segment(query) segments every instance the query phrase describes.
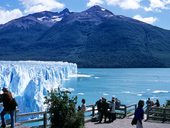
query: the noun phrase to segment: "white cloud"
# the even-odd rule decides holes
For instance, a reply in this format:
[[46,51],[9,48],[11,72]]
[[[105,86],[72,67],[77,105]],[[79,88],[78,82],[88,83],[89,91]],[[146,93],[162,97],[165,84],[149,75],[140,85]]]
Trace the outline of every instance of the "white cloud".
[[8,10],[0,9],[0,24],[3,24],[9,21],[23,16],[22,12],[18,9],[10,10]]
[[64,8],[64,4],[61,3],[56,0],[18,0],[24,5],[25,9],[24,12],[27,13],[33,13],[43,11],[48,11],[57,9],[61,9]]
[[90,7],[94,5],[99,5],[104,3],[104,1],[102,0],[89,0],[89,2],[87,4],[88,7]]
[[106,0],[107,4],[110,5],[118,6],[122,8],[123,9],[137,9],[141,7],[140,2],[142,1],[140,0]]
[[153,17],[147,17],[145,18],[139,15],[135,15],[133,18],[137,20],[139,20],[146,23],[151,24],[152,24],[157,21],[157,18]]
[[118,6],[123,9],[137,9],[141,7],[140,4],[141,0],[89,0],[89,3],[88,1],[87,6],[93,6],[93,5],[106,3],[107,5]]
[[137,9],[142,8],[146,11],[155,11],[160,12],[164,9],[170,9],[170,0],[146,0],[150,3],[149,4],[148,6],[144,5],[142,5],[142,1],[145,1],[143,0],[88,0],[89,2],[88,1],[87,6],[92,6],[97,4],[102,5],[100,4],[105,4],[113,6],[117,6],[123,9]]
[[170,0],[149,0],[149,4],[150,2],[149,7],[144,7],[145,11],[159,11],[159,12],[163,9],[170,9]]

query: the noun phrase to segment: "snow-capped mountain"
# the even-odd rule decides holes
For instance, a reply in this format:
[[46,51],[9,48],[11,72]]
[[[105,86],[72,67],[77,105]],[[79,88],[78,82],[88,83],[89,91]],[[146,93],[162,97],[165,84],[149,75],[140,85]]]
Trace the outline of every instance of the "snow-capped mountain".
[[60,61],[64,61],[76,63],[80,67],[170,67],[170,31],[159,28],[122,15],[117,15],[102,7],[98,6],[94,6],[82,12],[71,12],[67,9],[66,9],[59,13],[55,12],[46,12],[48,11],[33,14],[11,21],[5,24],[0,27],[0,60],[39,60]]
[[58,13],[59,12],[55,12],[45,11],[32,14],[30,14],[27,16],[22,17],[11,21],[3,25],[1,29],[9,27],[15,27],[13,26],[24,29],[28,29],[35,25],[39,25],[37,24],[43,25],[47,27],[51,27],[53,25],[57,22],[62,20],[63,17],[65,17],[70,14],[70,12],[67,8],[62,11]]
[[12,92],[18,103],[20,112],[25,112],[42,111],[44,108],[44,97],[47,93],[47,91],[51,91],[50,90],[55,88],[62,87],[62,83],[65,79],[69,79],[70,76],[77,73],[77,65],[72,63],[62,62],[52,62],[32,61],[0,61],[0,88],[5,87],[6,87]]
[[70,16],[64,18],[62,22],[63,24],[63,22],[72,23],[76,21],[79,22],[96,22],[94,23],[98,24],[102,22],[108,18],[115,16],[113,13],[108,10],[96,5],[86,10],[79,13],[80,12],[75,12],[71,14],[73,15],[68,15]]

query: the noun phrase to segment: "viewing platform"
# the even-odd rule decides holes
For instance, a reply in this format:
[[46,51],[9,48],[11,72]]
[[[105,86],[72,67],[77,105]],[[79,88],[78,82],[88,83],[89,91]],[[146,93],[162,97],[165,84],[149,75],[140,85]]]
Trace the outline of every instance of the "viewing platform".
[[[105,123],[89,122],[85,123],[85,128],[133,128],[137,127],[133,125],[133,126],[131,125],[132,117],[126,117],[122,119],[116,119],[114,122],[110,123]],[[170,123],[163,123],[156,121],[144,121],[143,123],[143,127],[146,128],[170,128]]]
[[[120,105],[120,107],[118,108],[116,108],[116,114],[117,118],[114,122],[110,123],[98,123],[97,120],[95,120],[97,113],[97,107],[94,105],[88,105],[86,106],[87,108],[85,112],[85,128],[129,128],[133,127],[131,124],[134,112],[137,106],[136,104],[131,104],[133,105]],[[18,113],[18,111],[16,111],[15,118],[15,128],[47,128],[50,126],[49,113],[45,111],[43,112],[38,112],[22,113]],[[160,108],[152,107],[147,113],[146,111],[144,122],[143,120],[143,124],[144,128],[170,128],[170,108],[158,107]],[[26,117],[35,117],[33,118],[24,118]],[[10,128],[10,125],[6,127],[8,128],[9,127]]]

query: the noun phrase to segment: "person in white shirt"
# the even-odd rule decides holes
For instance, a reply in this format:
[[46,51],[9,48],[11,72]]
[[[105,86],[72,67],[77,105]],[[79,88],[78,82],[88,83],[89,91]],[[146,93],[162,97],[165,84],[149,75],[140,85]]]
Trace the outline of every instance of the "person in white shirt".
[[85,99],[82,99],[81,111],[85,112],[86,110],[86,108]]

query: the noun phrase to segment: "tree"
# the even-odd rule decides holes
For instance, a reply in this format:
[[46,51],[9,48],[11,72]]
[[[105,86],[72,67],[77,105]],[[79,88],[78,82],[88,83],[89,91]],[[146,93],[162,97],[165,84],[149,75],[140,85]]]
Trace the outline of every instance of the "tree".
[[170,100],[167,100],[166,103],[166,107],[170,107]]
[[59,89],[53,89],[55,90],[51,90],[45,98],[45,104],[47,104],[47,108],[50,114],[51,127],[54,128],[83,128],[84,126],[84,115],[80,110],[79,113],[76,109],[77,97],[78,96],[72,97],[69,96],[70,92],[66,91],[62,91]]

